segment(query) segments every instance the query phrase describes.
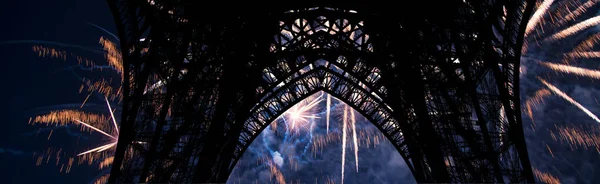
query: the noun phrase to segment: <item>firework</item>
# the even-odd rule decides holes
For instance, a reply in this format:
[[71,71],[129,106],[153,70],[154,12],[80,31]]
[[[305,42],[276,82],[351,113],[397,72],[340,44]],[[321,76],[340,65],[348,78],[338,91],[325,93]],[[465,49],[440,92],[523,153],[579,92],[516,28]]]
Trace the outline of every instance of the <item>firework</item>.
[[[288,178],[285,174],[290,174],[301,170],[301,166],[311,162],[315,159],[322,159],[323,153],[330,154],[335,154],[331,152],[322,152],[329,147],[342,146],[342,154],[337,153],[342,160],[343,167],[337,173],[330,173],[334,175],[322,175],[313,179],[320,181],[333,181],[333,178],[342,177],[337,182],[343,182],[343,176],[341,172],[347,175],[346,171],[348,155],[347,149],[352,149],[354,158],[354,166],[358,174],[358,166],[359,150],[362,148],[373,148],[386,140],[385,136],[377,129],[374,126],[369,128],[361,127],[357,118],[356,112],[342,101],[336,98],[332,98],[327,102],[327,94],[323,92],[308,97],[292,107],[269,125],[261,134],[263,142],[264,150],[261,149],[257,150],[252,146],[248,149],[251,153],[257,155],[255,168],[263,168],[270,173],[271,182],[278,183],[283,183],[277,178],[284,178],[286,183],[298,183],[307,182],[294,179],[292,175]],[[236,183],[240,179],[235,170],[230,179],[232,183]],[[278,141],[273,141],[271,136],[281,137],[282,141],[272,148],[273,143]],[[317,120],[324,123],[321,127],[317,124]],[[327,131],[327,118],[331,122]],[[305,154],[308,159],[302,159]]]
[[596,151],[600,152],[600,129],[596,127],[570,126],[555,126],[557,133],[550,131],[552,138],[556,141],[567,143],[572,149],[576,149],[580,147],[587,149],[594,147]]
[[[552,56],[548,56],[529,52],[537,48],[542,50],[544,45],[559,42],[563,42],[590,32],[595,31],[593,27],[600,24],[600,16],[595,15],[590,17],[586,12],[591,8],[597,8],[600,1],[596,0],[583,1],[575,0],[561,1],[546,0],[542,1],[538,1],[537,8],[526,27],[525,34],[525,42],[523,50],[523,57],[527,59],[535,60],[537,65],[548,69],[557,73],[587,78],[595,80],[600,79],[600,70],[590,68],[582,67],[581,63],[587,59],[600,58],[600,52],[594,50],[600,40],[600,33],[593,33],[575,46],[567,52]],[[553,95],[557,96],[573,105],[589,118],[599,123],[600,120],[592,111],[560,89],[553,80],[553,77],[564,77],[561,75],[546,75],[542,76],[536,76],[537,80],[544,88],[538,90],[525,101],[524,110],[527,115],[533,121],[532,128],[535,131],[535,123],[533,114],[537,108],[541,105],[548,96]],[[582,147],[586,149],[590,147],[597,147],[597,131],[593,124],[586,130],[573,126],[554,126],[555,130],[549,130],[550,134],[555,141],[566,143],[572,148]],[[559,178],[535,169],[534,174],[539,181],[547,183],[560,183]],[[556,157],[550,146],[545,144],[546,149],[551,156]],[[537,44],[527,44],[533,42]],[[525,64],[521,67],[527,67]]]
[[536,169],[534,169],[534,174],[537,179],[545,183],[550,184],[560,184],[560,180],[556,178],[557,177],[550,175],[552,174],[542,172]]
[[[60,165],[59,172],[69,173],[74,164],[78,164],[97,165],[97,168],[101,170],[107,169],[112,163],[114,159],[113,155],[118,139],[119,130],[118,123],[115,116],[116,110],[111,106],[112,101],[122,101],[121,82],[116,88],[112,80],[108,80],[103,77],[98,80],[88,79],[78,76],[82,82],[79,92],[86,92],[88,94],[81,104],[80,109],[62,109],[51,111],[47,113],[30,118],[29,124],[35,125],[40,124],[57,127],[62,126],[74,125],[80,127],[82,131],[97,132],[109,141],[97,147],[82,151],[74,155],[70,155],[60,148],[49,148],[42,153],[37,153],[33,156],[38,158],[36,164],[39,165],[44,162],[49,163],[50,159],[54,158],[57,166]],[[66,60],[70,58],[77,60],[78,65],[66,68],[70,70],[79,69],[83,71],[98,71],[102,72],[111,71],[122,74],[123,67],[121,54],[115,43],[107,39],[100,37],[100,43],[103,47],[103,53],[106,59],[107,65],[97,65],[95,61],[86,58],[57,48],[48,47],[37,45],[33,46],[33,50],[39,56],[54,59]],[[106,113],[101,114],[83,111],[85,104],[95,94],[103,96],[107,107]],[[105,174],[96,179],[95,183],[106,183],[109,175]],[[61,157],[67,157],[66,163],[60,164]],[[51,129],[48,140],[53,133],[57,133]],[[122,77],[117,81],[122,82]]]
[[308,125],[310,125],[309,120],[311,118],[318,118],[318,117],[314,115],[314,109],[313,108],[322,101],[322,98],[323,97],[319,96],[311,100],[309,100],[303,101],[298,104],[294,105],[294,106],[284,113],[286,122],[289,122],[289,127],[290,125],[292,130],[299,130],[296,128],[300,127],[303,127],[308,128]]
[[[597,4],[597,1],[589,1],[583,4],[575,3],[568,3],[564,6],[558,5],[554,8],[552,0],[544,0],[538,7],[527,26],[526,33],[526,41],[534,41],[540,43],[539,39],[531,34],[536,26],[554,28],[559,30],[548,37],[541,37],[542,43],[555,41],[569,38],[569,36],[575,35],[593,26],[600,24],[600,16],[593,17],[574,24],[575,25],[566,28],[560,27],[564,25],[568,22],[575,22],[587,9],[592,7]],[[600,70],[589,69],[570,65],[572,63],[578,63],[579,59],[596,58],[600,56],[600,54],[591,50],[597,44],[600,39],[600,35],[595,34],[577,45],[571,52],[564,54],[562,60],[564,64],[559,64],[546,61],[533,57],[528,57],[528,59],[535,59],[539,65],[550,69],[554,71],[569,74],[596,79],[600,79]],[[538,76],[539,81],[548,89],[553,93],[574,105],[591,118],[600,123],[600,119],[585,107],[547,80]],[[548,91],[540,90],[531,98],[526,100],[525,109],[527,115],[533,120],[533,112],[532,107],[536,106],[542,103],[544,97],[548,96]],[[552,20],[557,20],[560,24],[554,24],[543,20],[546,15]],[[538,35],[544,35],[546,29],[540,29]],[[575,11],[568,11],[574,7],[575,5]],[[528,55],[525,51],[524,55]]]

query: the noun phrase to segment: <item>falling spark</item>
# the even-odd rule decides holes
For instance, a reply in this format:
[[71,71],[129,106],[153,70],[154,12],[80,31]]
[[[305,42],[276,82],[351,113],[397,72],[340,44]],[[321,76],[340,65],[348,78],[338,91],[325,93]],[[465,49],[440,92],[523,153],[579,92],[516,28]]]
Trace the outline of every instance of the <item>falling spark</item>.
[[83,90],[84,85],[87,86],[87,91],[92,92],[97,92],[104,95],[105,96],[112,100],[117,99],[122,100],[123,96],[122,92],[122,88],[120,87],[116,89],[111,86],[111,81],[108,81],[103,79],[99,81],[85,80],[84,79],[85,83],[81,85]]
[[114,156],[112,156],[110,157],[105,158],[101,163],[100,162],[99,169],[101,169],[105,168],[109,166],[113,163],[114,159]]
[[53,132],[53,130],[51,130],[48,137],[47,136],[47,140],[49,140]]
[[10,40],[6,41],[0,41],[0,45],[11,44],[34,44],[53,45],[62,47],[75,48],[80,49],[96,53],[105,53],[102,50],[94,48],[86,47],[80,45],[68,44],[59,42],[40,40]]
[[590,8],[598,3],[598,0],[589,0],[589,1],[585,3],[579,7],[574,11],[570,11],[569,14],[565,15],[563,19],[557,24],[562,25],[569,21],[573,20],[584,13]]
[[533,115],[533,108],[535,108],[540,104],[542,103],[543,99],[544,98],[550,95],[551,93],[549,90],[545,89],[541,89],[537,91],[536,92],[532,98],[527,99],[525,103],[526,113],[528,116],[532,121],[534,120]]
[[351,122],[353,134],[354,153],[355,159],[356,171],[358,174],[358,164],[359,166],[358,159],[358,144],[356,130],[356,121],[354,111],[353,109],[350,109],[351,115]]
[[66,51],[63,51],[55,48],[39,46],[35,45],[37,46],[33,46],[33,51],[38,53],[38,56],[41,57],[47,57],[59,59],[64,60],[66,60],[68,55]]
[[275,177],[276,181],[280,184],[286,184],[285,179],[283,175],[280,170],[276,167],[274,163],[270,162],[269,161],[269,166],[271,174],[271,178],[274,177]]
[[83,107],[88,100],[89,98],[92,94],[92,93],[88,94],[87,96],[81,105],[80,108],[84,108]]
[[347,121],[348,119],[347,114],[348,109],[347,105],[345,105],[343,113],[343,118],[342,137],[342,153],[341,158],[342,156],[341,165],[341,183],[343,184],[344,182],[345,160],[346,148],[346,143],[347,135],[346,130],[347,132]]
[[546,146],[549,152],[553,158],[555,157],[551,149],[547,143]]
[[600,123],[600,119],[586,108],[567,95],[559,89],[553,85],[538,77],[539,80],[545,85],[553,92],[569,102],[576,106],[581,110],[586,113],[589,117],[593,118],[596,122]]
[[97,125],[97,124],[101,125],[109,119],[102,115],[93,114],[79,111],[75,110],[59,110],[57,111],[52,111],[44,115],[37,116],[32,119],[31,124],[39,124],[43,123],[43,124],[60,126],[65,125],[72,123],[74,119],[78,119],[89,123]]
[[541,181],[548,184],[560,184],[560,180],[557,178],[548,173],[545,173],[540,171],[536,169],[534,169],[534,175]]
[[577,52],[584,52],[584,51],[592,49],[600,40],[600,33],[596,33],[596,34],[589,36],[586,40],[582,41],[579,45],[576,46],[574,50]]
[[104,184],[108,182],[108,179],[110,175],[108,174],[106,174],[102,176],[96,179],[97,180],[93,183],[96,184]]
[[102,37],[100,39],[100,43],[104,48],[106,52],[105,57],[106,57],[109,64],[109,65],[114,67],[118,73],[123,73],[123,62],[122,55],[119,48],[117,47],[115,43],[109,40]]
[[331,99],[331,98],[329,94],[327,94],[326,109],[326,132],[329,133],[329,129],[330,117]]
[[592,147],[599,149],[600,147],[600,135],[598,134],[600,131],[597,127],[559,127],[555,125],[558,132],[558,135],[553,132],[549,132],[555,141],[565,142],[573,148],[577,148],[581,147],[587,150]]

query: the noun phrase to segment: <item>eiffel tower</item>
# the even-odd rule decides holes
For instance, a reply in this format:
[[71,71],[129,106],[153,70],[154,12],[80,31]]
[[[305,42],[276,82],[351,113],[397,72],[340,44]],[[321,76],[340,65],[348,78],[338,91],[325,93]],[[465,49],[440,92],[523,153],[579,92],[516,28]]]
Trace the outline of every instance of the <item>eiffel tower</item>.
[[316,92],[325,92],[343,101],[367,118],[387,137],[404,159],[417,182],[450,182],[454,183],[495,182],[535,182],[527,152],[521,120],[519,94],[519,62],[525,27],[535,5],[535,0],[454,0],[372,3],[353,1],[341,3],[309,1],[283,2],[276,4],[231,4],[184,0],[108,0],[117,28],[124,60],[123,110],[119,140],[109,182],[127,183],[134,182],[185,183],[226,182],[236,163],[248,147],[267,125],[293,105]]

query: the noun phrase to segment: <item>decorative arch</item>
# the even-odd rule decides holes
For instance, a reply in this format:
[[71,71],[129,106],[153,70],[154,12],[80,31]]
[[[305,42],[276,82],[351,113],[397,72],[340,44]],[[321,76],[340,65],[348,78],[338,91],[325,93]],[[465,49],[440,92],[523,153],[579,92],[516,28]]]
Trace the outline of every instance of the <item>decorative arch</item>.
[[392,110],[382,102],[382,100],[364,88],[354,84],[352,80],[336,73],[332,70],[324,67],[319,67],[305,73],[295,78],[287,85],[280,88],[255,106],[251,112],[251,116],[244,124],[243,130],[240,135],[237,146],[234,153],[234,161],[230,166],[230,173],[235,165],[252,142],[267,126],[294,105],[306,98],[318,92],[323,91],[337,98],[352,107],[365,117],[379,129],[390,141],[403,157],[410,169],[414,172],[409,157],[408,148],[404,142],[404,138],[402,132],[399,128],[398,122],[391,114]]
[[[325,7],[321,8],[288,11],[279,23],[279,29],[269,50],[276,60],[268,65],[262,71],[262,84],[255,90],[259,100],[251,110],[250,115],[244,123],[233,154],[234,158],[229,166],[229,174],[234,169],[237,162],[250,145],[268,125],[296,104],[315,93],[323,91],[337,98],[352,107],[377,127],[394,146],[403,158],[413,174],[415,173],[399,122],[392,114],[393,110],[385,101],[387,94],[387,90],[381,81],[381,70],[375,65],[373,47],[369,35],[363,30],[364,22],[345,19],[338,14],[356,14],[354,10],[340,10]],[[299,13],[303,11],[312,12],[308,14],[302,14],[303,18],[296,18],[294,13]],[[326,13],[330,16],[321,16]]]

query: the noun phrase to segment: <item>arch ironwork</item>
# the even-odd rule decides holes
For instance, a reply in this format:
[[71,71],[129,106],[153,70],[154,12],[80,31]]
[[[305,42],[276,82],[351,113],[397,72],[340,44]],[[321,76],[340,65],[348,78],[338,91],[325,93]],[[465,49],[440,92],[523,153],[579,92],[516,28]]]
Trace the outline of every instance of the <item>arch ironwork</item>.
[[[365,116],[382,131],[402,155],[418,182],[534,182],[524,141],[518,101],[518,58],[525,24],[533,6],[533,1],[445,1],[438,7],[430,7],[415,15],[383,6],[352,4],[339,5],[333,4],[278,6],[264,12],[239,8],[215,11],[184,11],[202,7],[198,2],[108,0],[118,26],[124,58],[124,105],[122,124],[110,181],[135,182],[224,182],[240,157],[256,136],[275,118],[307,95],[321,91],[337,96]],[[206,16],[219,16],[226,21],[211,19]]]
[[252,115],[245,123],[243,131],[240,136],[234,157],[234,162],[230,165],[230,169],[234,168],[236,162],[242,155],[245,150],[260,133],[265,128],[288,109],[305,98],[319,91],[323,91],[339,99],[355,109],[377,126],[397,149],[404,158],[411,170],[414,170],[410,164],[408,148],[406,146],[398,121],[393,118],[390,108],[385,105],[381,99],[365,88],[357,85],[352,85],[355,81],[336,73],[332,70],[325,67],[319,67],[305,73],[270,95],[264,101],[259,103],[251,112]]

